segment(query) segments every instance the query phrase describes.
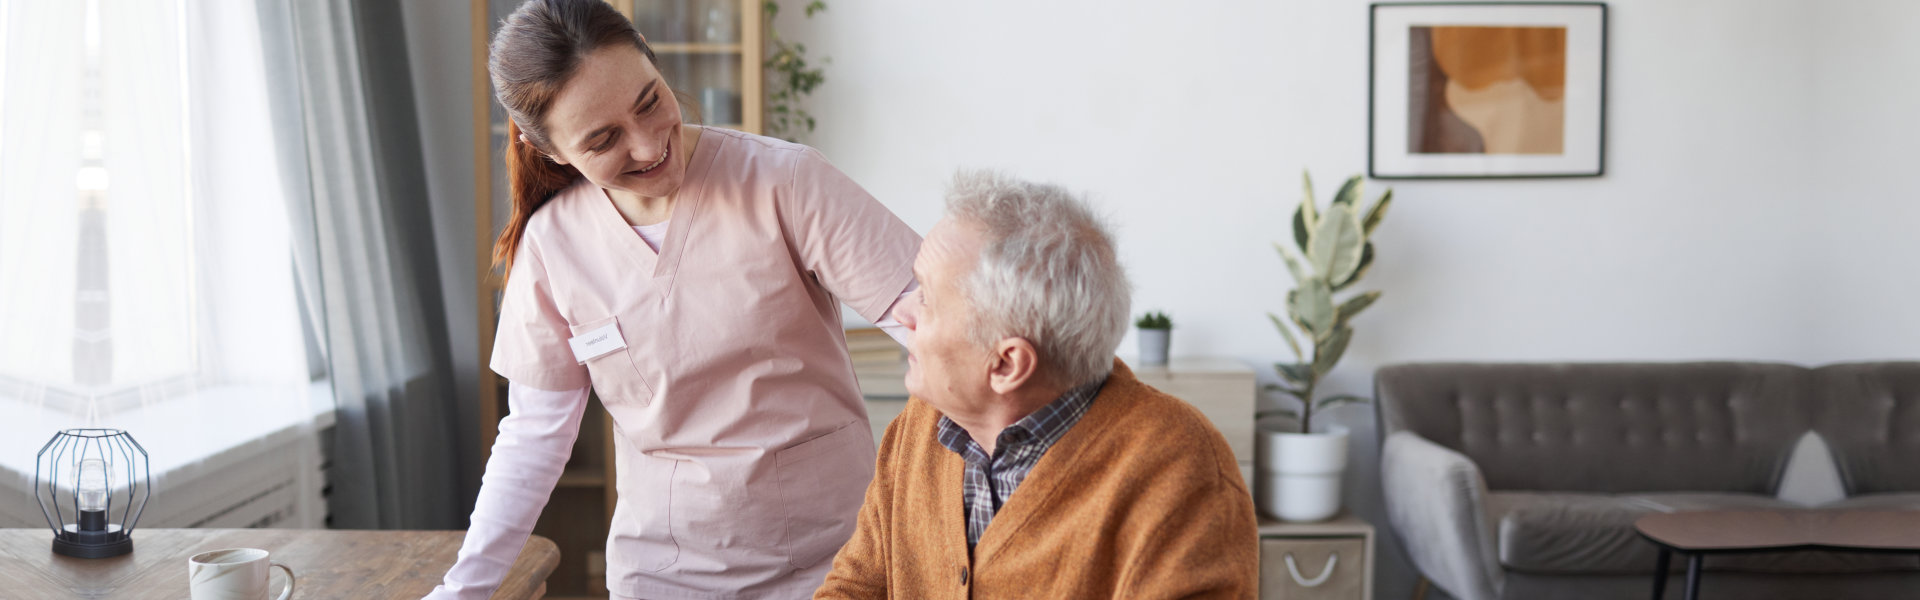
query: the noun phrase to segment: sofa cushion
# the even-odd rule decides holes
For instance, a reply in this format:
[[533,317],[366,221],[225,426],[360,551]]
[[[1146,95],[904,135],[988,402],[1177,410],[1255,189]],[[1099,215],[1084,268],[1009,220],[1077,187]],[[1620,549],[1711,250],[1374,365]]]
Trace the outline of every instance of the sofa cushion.
[[1406,429],[1473,459],[1490,488],[1605,493],[1676,492],[1773,493],[1796,440],[1807,431],[1811,417],[1808,369],[1782,363],[1707,363],[1593,364],[1405,364],[1380,368],[1375,379],[1382,436]]
[[1813,396],[1820,408],[1814,427],[1825,439],[1831,449],[1849,495],[1894,492],[1920,492],[1920,469],[1913,468],[1912,458],[1920,455],[1920,362],[1880,362],[1830,365],[1814,370]]
[[1658,512],[1724,509],[1770,509],[1794,507],[1770,496],[1751,494],[1689,493],[1604,494],[1514,491],[1489,493],[1487,500],[1489,522],[1497,524],[1497,550],[1503,567],[1514,570],[1539,573],[1644,573],[1651,570],[1657,559],[1657,547],[1637,534],[1632,524],[1642,515]]
[[1899,492],[1855,495],[1838,501],[1822,505],[1818,508],[1827,509],[1884,510],[1920,510],[1920,492]]
[[[1488,494],[1489,521],[1498,524],[1498,556],[1505,569],[1542,574],[1628,574],[1649,572],[1657,562],[1658,547],[1638,534],[1633,525],[1638,518],[1649,513],[1706,510],[1760,510],[1805,508],[1764,495],[1703,493],[1595,494],[1532,492],[1495,492]],[[1712,555],[1702,564],[1710,571],[1771,573],[1845,573],[1920,570],[1920,559],[1910,555],[1802,551]],[[1685,561],[1677,557],[1669,565],[1675,570],[1684,569]],[[1920,501],[1920,495],[1909,495],[1907,501]]]

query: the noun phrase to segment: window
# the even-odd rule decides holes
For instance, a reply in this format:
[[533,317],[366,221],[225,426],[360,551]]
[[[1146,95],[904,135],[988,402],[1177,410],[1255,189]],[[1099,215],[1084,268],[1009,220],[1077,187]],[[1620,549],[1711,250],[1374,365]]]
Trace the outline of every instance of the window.
[[119,412],[221,388],[247,387],[254,402],[310,403],[312,375],[292,269],[290,228],[276,147],[303,142],[298,132],[275,132],[271,126],[259,24],[249,4],[194,0],[86,0],[62,3],[0,0],[0,396],[66,408],[108,426]]

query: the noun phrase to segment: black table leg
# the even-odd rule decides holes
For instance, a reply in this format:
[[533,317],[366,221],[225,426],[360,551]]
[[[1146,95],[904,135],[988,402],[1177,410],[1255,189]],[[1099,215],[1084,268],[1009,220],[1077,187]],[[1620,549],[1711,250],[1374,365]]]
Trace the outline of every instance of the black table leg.
[[1669,573],[1671,550],[1663,546],[1659,548],[1654,579],[1653,600],[1663,600],[1665,585]]
[[1688,555],[1687,586],[1685,600],[1698,600],[1699,581],[1702,562],[1703,554],[1699,553],[1692,553]]

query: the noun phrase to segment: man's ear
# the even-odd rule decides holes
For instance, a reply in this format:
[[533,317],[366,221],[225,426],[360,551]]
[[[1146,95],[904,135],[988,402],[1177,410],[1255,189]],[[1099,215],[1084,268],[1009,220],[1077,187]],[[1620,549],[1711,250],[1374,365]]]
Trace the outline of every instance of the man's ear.
[[1003,339],[995,345],[992,365],[989,370],[990,385],[997,394],[1006,395],[1038,381],[1037,374],[1039,359],[1036,348],[1029,341],[1022,338],[1015,337]]

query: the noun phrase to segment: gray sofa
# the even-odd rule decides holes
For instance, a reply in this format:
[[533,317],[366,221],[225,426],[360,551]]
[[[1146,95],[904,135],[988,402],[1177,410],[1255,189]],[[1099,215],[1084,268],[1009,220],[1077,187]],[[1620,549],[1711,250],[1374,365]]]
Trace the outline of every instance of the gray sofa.
[[[1633,531],[1632,521],[1651,512],[1731,508],[1805,508],[1776,497],[1786,465],[1800,438],[1813,431],[1829,445],[1846,497],[1831,506],[1920,509],[1920,363],[1862,363],[1810,368],[1783,364],[1718,362],[1651,364],[1408,364],[1382,368],[1375,379],[1385,501],[1392,527],[1416,568],[1438,587],[1459,599],[1649,598],[1657,549]],[[1898,554],[1795,552],[1713,556],[1705,561],[1701,595],[1712,598],[1920,598],[1920,557]],[[1678,598],[1684,561],[1676,560],[1667,591]]]

